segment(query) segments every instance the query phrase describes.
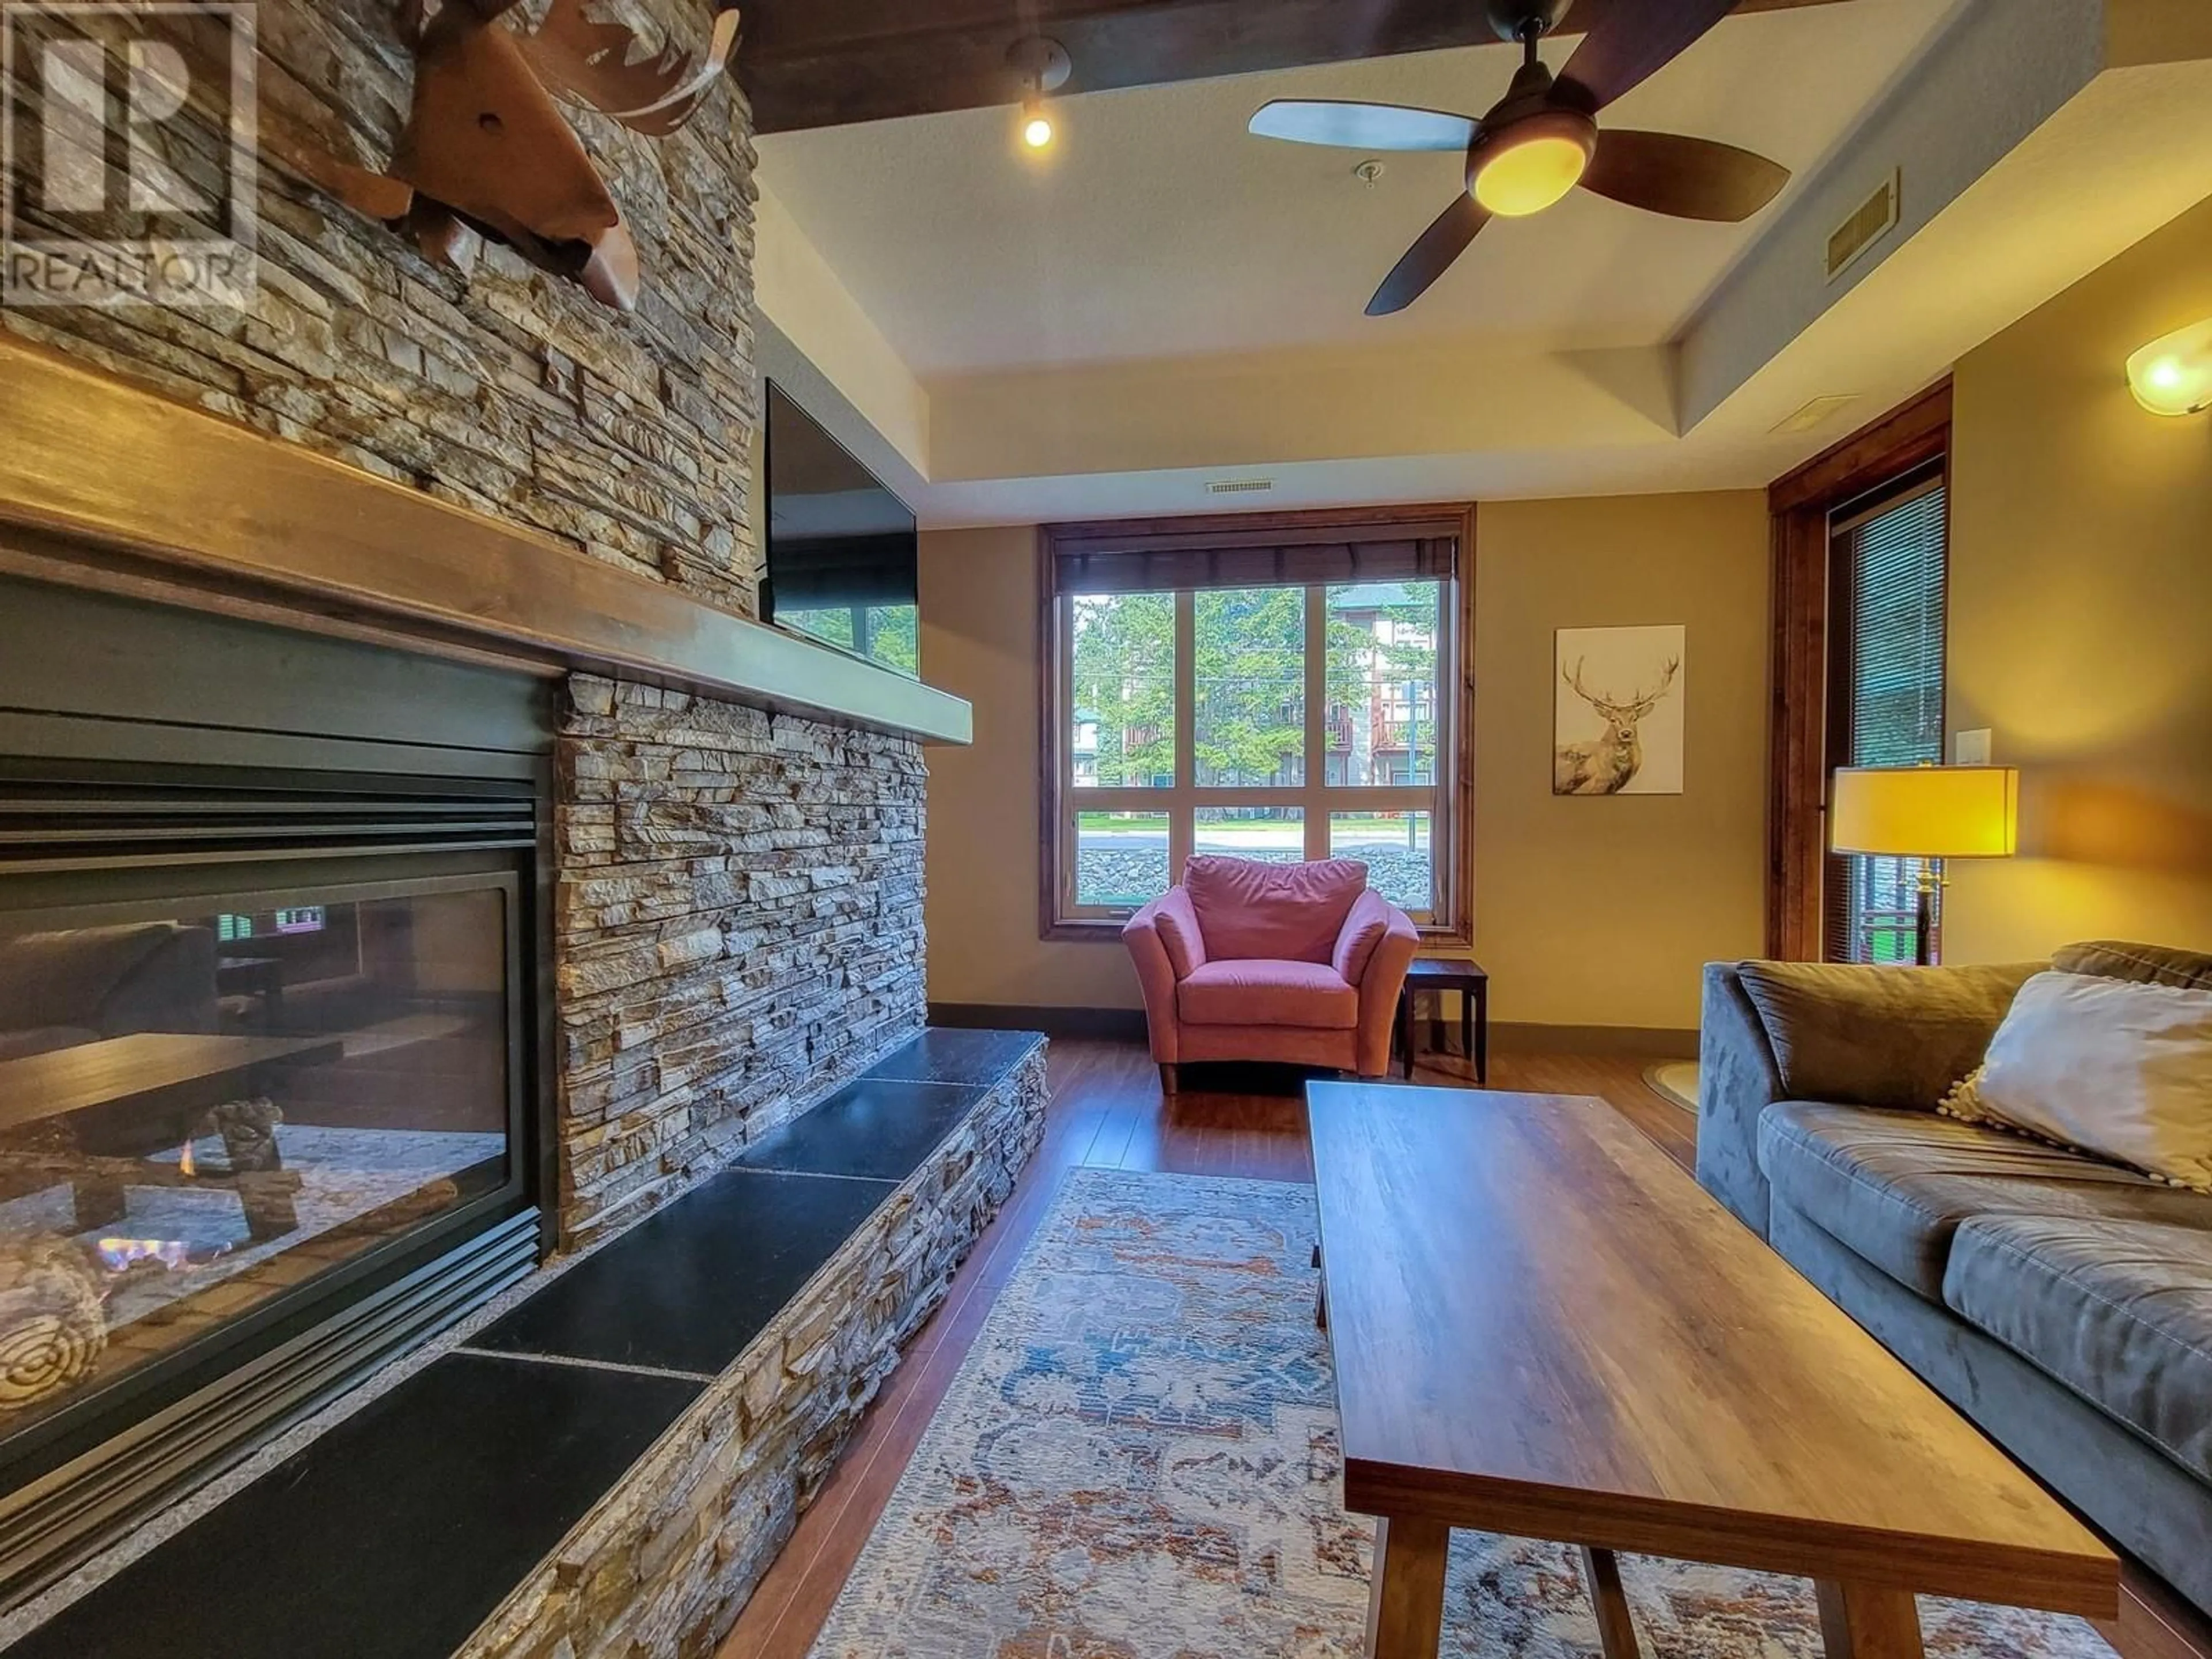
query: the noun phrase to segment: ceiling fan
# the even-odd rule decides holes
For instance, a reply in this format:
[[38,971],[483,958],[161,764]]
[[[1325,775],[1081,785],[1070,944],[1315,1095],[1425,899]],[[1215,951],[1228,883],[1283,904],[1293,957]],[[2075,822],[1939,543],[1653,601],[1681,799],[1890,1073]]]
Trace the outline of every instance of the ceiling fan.
[[1504,40],[1522,45],[1525,57],[1505,96],[1481,118],[1408,106],[1325,100],[1277,100],[1253,117],[1249,131],[1258,137],[1373,151],[1465,152],[1467,188],[1419,240],[1382,283],[1366,311],[1377,318],[1405,310],[1443,276],[1493,217],[1528,216],[1556,204],[1577,185],[1617,201],[1672,216],[1723,222],[1741,222],[1767,205],[1790,179],[1790,171],[1760,155],[1715,141],[1659,132],[1599,129],[1597,113],[1686,51],[1733,9],[1735,0],[1580,0],[1578,13],[1597,15],[1586,36],[1556,80],[1538,56],[1538,44],[1565,12],[1569,0],[1486,0],[1492,24]]

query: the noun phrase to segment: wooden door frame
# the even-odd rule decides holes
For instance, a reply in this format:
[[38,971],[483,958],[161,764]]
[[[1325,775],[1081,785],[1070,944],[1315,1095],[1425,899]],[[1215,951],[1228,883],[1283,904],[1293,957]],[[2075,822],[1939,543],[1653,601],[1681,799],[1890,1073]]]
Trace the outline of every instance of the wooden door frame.
[[1769,489],[1774,569],[1766,954],[1779,961],[1814,961],[1821,957],[1826,802],[1833,672],[1829,647],[1832,591],[1830,568],[1830,522],[1834,513],[1901,475],[1948,457],[1951,443],[1954,387],[1949,377],[1780,479]]

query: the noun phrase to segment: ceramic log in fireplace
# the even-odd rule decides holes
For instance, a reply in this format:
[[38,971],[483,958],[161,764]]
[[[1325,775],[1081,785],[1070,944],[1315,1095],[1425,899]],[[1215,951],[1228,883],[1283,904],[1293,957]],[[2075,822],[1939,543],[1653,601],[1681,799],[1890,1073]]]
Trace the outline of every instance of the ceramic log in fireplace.
[[[543,1247],[541,875],[548,780],[533,682],[125,603],[0,584],[0,1583],[48,1577],[129,1521],[533,1267]],[[119,653],[161,669],[120,672]]]

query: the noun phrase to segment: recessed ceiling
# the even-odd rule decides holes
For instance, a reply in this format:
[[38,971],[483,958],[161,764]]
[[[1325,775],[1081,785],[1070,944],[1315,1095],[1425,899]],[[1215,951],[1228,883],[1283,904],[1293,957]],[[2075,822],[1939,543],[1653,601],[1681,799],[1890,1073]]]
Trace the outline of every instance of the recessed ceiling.
[[[761,176],[908,368],[926,380],[1013,369],[1367,343],[1399,346],[1494,332],[1530,348],[1602,349],[1669,339],[1787,201],[1740,228],[1668,221],[1580,193],[1537,220],[1494,226],[1427,299],[1401,317],[1376,322],[1361,313],[1380,277],[1462,185],[1455,156],[1394,155],[1371,187],[1353,176],[1359,155],[1258,141],[1243,131],[1251,112],[1271,97],[1351,97],[1480,112],[1504,93],[1516,55],[1498,46],[1065,99],[1060,145],[1042,161],[1018,153],[1011,111],[975,111],[763,138]],[[1735,16],[1607,112],[1611,125],[1698,134],[1753,149],[1807,175],[1831,153],[1957,8],[1958,0],[1852,0],[1852,3]]]

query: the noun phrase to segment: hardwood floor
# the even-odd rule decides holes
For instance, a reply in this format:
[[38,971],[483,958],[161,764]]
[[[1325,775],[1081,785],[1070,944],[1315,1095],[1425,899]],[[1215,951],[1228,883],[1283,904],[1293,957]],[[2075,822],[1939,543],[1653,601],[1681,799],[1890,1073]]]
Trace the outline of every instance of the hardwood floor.
[[[1052,1101],[1043,1146],[1015,1195],[963,1267],[944,1307],[920,1334],[726,1640],[719,1659],[803,1659],[937,1407],[1068,1169],[1090,1166],[1290,1180],[1312,1178],[1302,1093],[1295,1076],[1263,1068],[1188,1067],[1181,1093],[1164,1102],[1146,1051],[1133,1043],[1062,1038],[1052,1042]],[[1493,1088],[1600,1096],[1613,1104],[1686,1167],[1694,1154],[1694,1119],[1642,1081],[1643,1060],[1505,1054],[1491,1058]],[[1457,1056],[1432,1056],[1418,1069],[1417,1083],[1472,1087],[1472,1071]]]
[[[1064,1038],[1052,1043],[1053,1097],[1043,1146],[1015,1195],[959,1273],[945,1304],[915,1340],[720,1651],[719,1659],[804,1659],[961,1362],[1068,1170],[1085,1165],[1303,1181],[1312,1178],[1302,1095],[1293,1077],[1258,1068],[1192,1068],[1175,1100],[1163,1101],[1155,1067],[1136,1043]],[[1612,1103],[1686,1170],[1694,1163],[1694,1116],[1644,1084],[1642,1060],[1506,1053],[1492,1056],[1492,1086],[1510,1091],[1595,1095]],[[2120,1622],[2105,1631],[2124,1659],[2212,1659],[2212,1630],[2162,1588],[2130,1575]],[[1455,1056],[1429,1058],[1414,1080],[1436,1085],[1472,1087],[1471,1068]]]

